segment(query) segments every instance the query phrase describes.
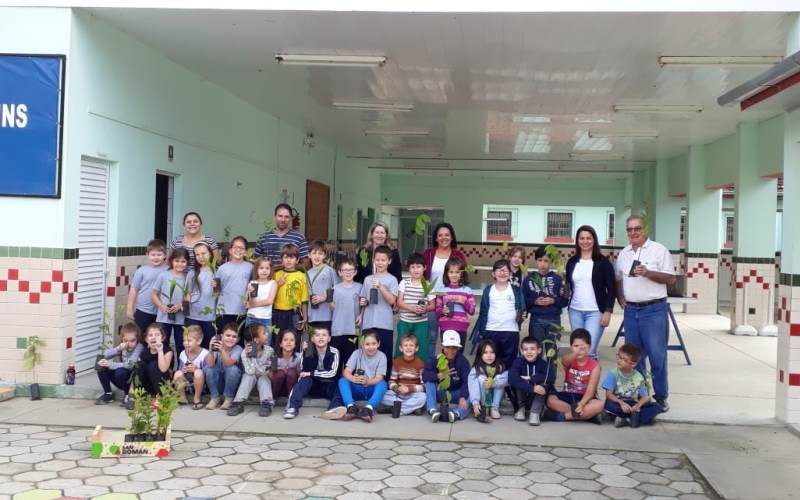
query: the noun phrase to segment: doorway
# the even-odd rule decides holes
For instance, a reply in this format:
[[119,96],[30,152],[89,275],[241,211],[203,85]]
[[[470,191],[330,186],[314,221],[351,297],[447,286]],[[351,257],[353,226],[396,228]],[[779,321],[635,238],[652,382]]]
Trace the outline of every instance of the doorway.
[[[398,213],[399,223],[399,250],[403,263],[407,259],[408,255],[415,252],[422,253],[430,244],[434,227],[438,224],[444,221],[444,209],[414,208],[401,208]],[[416,218],[423,213],[428,215],[431,220],[427,225],[425,234],[421,236],[416,235],[415,230]]]
[[308,241],[318,240],[327,241],[329,236],[330,186],[310,180],[306,180],[306,187],[305,210],[305,236]]
[[173,216],[174,194],[174,176],[166,173],[157,173],[156,178],[155,201],[154,238],[160,239],[168,244],[171,240],[173,236]]

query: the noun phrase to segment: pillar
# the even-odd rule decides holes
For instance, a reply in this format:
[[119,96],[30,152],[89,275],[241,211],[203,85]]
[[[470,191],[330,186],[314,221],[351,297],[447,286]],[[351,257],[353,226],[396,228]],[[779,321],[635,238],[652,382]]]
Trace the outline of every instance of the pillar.
[[641,215],[643,210],[646,208],[646,201],[645,196],[646,192],[645,183],[645,171],[641,169],[637,169],[633,173],[631,192],[631,214],[637,214]]
[[766,223],[774,219],[777,208],[777,179],[764,179],[759,176],[758,153],[758,122],[740,123],[737,128],[738,150],[738,159],[735,182],[736,188],[733,269],[732,291],[731,332],[740,335],[777,335],[777,329],[774,323],[774,293],[776,280],[775,263],[775,230],[773,224]]
[[669,181],[671,164],[670,160],[658,160],[654,170],[654,199],[655,213],[653,218],[654,224],[654,231],[650,237],[667,247],[671,254],[676,273],[680,268],[681,260],[680,243],[680,222],[683,199],[671,196],[669,192]]
[[615,207],[615,233],[614,238],[616,246],[623,247],[627,244],[626,223],[627,217],[631,215],[632,194],[633,188],[633,181],[632,177],[627,177],[624,181],[624,195]]
[[690,146],[687,185],[687,220],[685,265],[686,273],[686,288],[688,296],[697,299],[697,303],[686,305],[686,313],[702,313],[713,314],[717,313],[718,284],[720,216],[722,205],[722,194],[720,189],[709,190],[705,188],[706,168],[705,145]]
[[776,415],[779,420],[792,424],[800,424],[800,199],[797,195],[800,190],[800,108],[786,114],[784,129],[784,163],[783,174],[784,188],[782,238],[781,245],[781,268],[779,294],[777,365]]

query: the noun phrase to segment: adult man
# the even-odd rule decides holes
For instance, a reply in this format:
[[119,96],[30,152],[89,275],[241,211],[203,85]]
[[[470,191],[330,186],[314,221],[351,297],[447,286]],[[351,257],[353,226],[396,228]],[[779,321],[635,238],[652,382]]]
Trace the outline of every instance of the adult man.
[[645,358],[649,359],[653,380],[654,398],[664,412],[668,411],[667,344],[668,340],[667,305],[667,286],[675,283],[672,258],[666,247],[649,239],[644,227],[642,216],[632,215],[626,220],[626,231],[630,244],[621,251],[616,263],[617,285],[617,298],[624,311],[625,341],[641,348],[643,355],[637,367],[643,373]]
[[273,268],[281,266],[281,250],[287,244],[292,243],[298,247],[300,254],[300,261],[303,266],[307,268],[308,260],[308,243],[303,234],[290,228],[291,218],[291,206],[285,203],[279,203],[274,210],[275,229],[262,233],[258,239],[254,251],[254,257],[264,256],[268,257],[272,262]]

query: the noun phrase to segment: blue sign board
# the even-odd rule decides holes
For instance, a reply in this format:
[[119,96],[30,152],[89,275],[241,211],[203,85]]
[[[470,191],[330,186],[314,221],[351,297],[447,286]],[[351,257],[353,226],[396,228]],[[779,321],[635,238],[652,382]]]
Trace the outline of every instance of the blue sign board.
[[60,177],[63,101],[64,57],[51,55],[0,55],[0,196],[60,197]]

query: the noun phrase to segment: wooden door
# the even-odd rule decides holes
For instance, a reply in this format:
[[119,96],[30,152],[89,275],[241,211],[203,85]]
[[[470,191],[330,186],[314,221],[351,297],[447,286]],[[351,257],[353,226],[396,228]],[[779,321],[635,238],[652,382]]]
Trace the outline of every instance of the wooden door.
[[319,240],[327,241],[329,236],[329,217],[330,195],[330,187],[324,184],[307,179],[306,184],[305,223],[305,236],[308,241]]

